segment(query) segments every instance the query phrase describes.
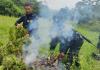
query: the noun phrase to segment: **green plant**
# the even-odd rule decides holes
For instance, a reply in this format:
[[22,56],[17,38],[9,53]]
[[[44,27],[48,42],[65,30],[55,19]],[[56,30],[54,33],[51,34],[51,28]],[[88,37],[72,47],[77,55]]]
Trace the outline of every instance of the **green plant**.
[[26,68],[25,63],[20,59],[15,57],[17,56],[13,55],[9,55],[7,56],[6,56],[3,58],[2,65],[4,68],[4,70],[25,70]]
[[9,34],[9,39],[6,45],[4,45],[1,47],[0,48],[0,66],[2,66],[3,70],[26,70],[26,66],[27,67],[23,61],[22,54],[22,50],[23,52],[22,47],[23,49],[23,44],[28,43],[26,42],[31,43],[31,41],[30,41],[28,36],[26,36],[27,30],[23,28],[17,29],[12,27],[11,29],[10,27]]
[[[27,3],[27,0],[18,0],[20,1],[14,0],[0,0],[0,14],[3,15],[15,16],[19,16],[23,15],[24,11],[24,10],[23,6],[26,1]],[[34,13],[38,13],[38,2],[35,0],[34,0],[31,2],[35,4],[34,5],[33,11]]]

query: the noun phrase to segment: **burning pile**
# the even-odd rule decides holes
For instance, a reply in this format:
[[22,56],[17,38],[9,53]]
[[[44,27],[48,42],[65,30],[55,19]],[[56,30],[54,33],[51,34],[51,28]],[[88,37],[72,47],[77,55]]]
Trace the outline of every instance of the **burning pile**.
[[[37,58],[37,60],[33,62],[33,68],[36,70],[63,70],[59,68],[61,67],[58,66],[63,65],[65,65],[60,62],[58,57],[52,56],[53,57],[44,58],[46,57],[42,58]],[[64,70],[66,70],[65,67]]]
[[[41,70],[39,69],[43,70],[47,70],[45,69],[50,70],[57,70],[57,63],[53,60],[46,58],[43,58],[39,59],[33,62],[33,66],[35,67],[32,67],[36,69],[37,70]],[[53,61],[54,61],[54,62],[53,63]]]

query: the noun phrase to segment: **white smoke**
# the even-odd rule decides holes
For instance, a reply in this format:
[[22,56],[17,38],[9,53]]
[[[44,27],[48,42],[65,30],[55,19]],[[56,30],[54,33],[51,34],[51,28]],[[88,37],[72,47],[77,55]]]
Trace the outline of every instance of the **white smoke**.
[[70,9],[74,8],[77,2],[82,1],[80,0],[39,0],[37,1],[42,1],[43,4],[46,5],[51,9],[56,10],[60,10],[62,8],[68,7]]
[[[63,6],[61,5],[66,5],[66,1],[68,5],[69,4],[70,4],[72,0],[71,1],[69,0],[46,0],[46,2],[45,2],[46,4],[41,4],[40,7],[40,11],[39,15],[42,17],[39,17],[33,20],[29,28],[31,29],[29,30],[35,30],[37,31],[33,31],[33,33],[31,37],[30,38],[32,42],[30,45],[24,45],[23,51],[24,53],[23,52],[24,56],[24,60],[27,65],[29,65],[36,60],[38,55],[39,55],[39,50],[42,46],[44,44],[48,44],[48,45],[47,45],[43,47],[49,48],[49,44],[50,43],[51,39],[57,36],[67,38],[68,38],[70,42],[71,39],[73,34],[72,28],[73,29],[72,25],[70,23],[71,19],[70,21],[70,16],[72,16],[68,13],[70,12],[64,12],[66,11],[67,11],[65,7],[67,6]],[[65,8],[65,10],[63,11],[62,12],[62,8]],[[76,4],[76,0],[74,0],[75,2]],[[60,11],[57,10],[59,9]],[[46,51],[48,50],[43,50]],[[54,1],[54,5],[53,3]],[[47,56],[46,54],[45,56]],[[73,2],[72,3],[73,5]],[[54,11],[55,10],[57,11]]]
[[[39,18],[33,21],[31,26],[35,27],[34,26],[36,21],[38,25],[38,30],[37,28],[36,32],[33,31],[33,33],[31,37],[30,38],[32,42],[31,44],[27,46],[26,44],[24,47],[24,60],[27,65],[29,65],[33,63],[37,58],[39,55],[39,49],[43,46],[41,45],[48,44],[50,40],[50,37],[49,35],[51,23],[50,21],[46,19],[46,20],[43,18]],[[34,30],[34,28],[32,28],[33,30]],[[46,47],[46,46],[45,45],[45,47]],[[44,51],[45,51],[45,50],[44,49]],[[25,52],[26,52],[26,53],[25,54]],[[42,55],[41,54],[41,56],[42,56]],[[47,56],[47,55],[46,54],[46,56]]]

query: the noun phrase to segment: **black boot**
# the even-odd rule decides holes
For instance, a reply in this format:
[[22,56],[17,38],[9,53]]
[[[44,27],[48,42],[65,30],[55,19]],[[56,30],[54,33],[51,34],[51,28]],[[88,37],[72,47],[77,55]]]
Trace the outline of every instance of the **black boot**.
[[78,67],[80,67],[80,63],[77,61],[75,61],[75,65]]
[[66,70],[70,70],[71,65],[69,64],[71,63],[67,63],[66,66]]

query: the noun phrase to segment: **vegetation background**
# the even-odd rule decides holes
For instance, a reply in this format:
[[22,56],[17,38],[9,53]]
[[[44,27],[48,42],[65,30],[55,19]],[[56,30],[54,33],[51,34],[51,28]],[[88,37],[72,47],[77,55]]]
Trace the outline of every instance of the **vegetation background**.
[[[24,41],[25,39],[23,41],[23,37],[18,38],[14,38],[17,37],[13,35],[15,35],[14,30],[15,30],[14,28],[14,24],[17,19],[17,17],[23,15],[24,11],[23,12],[23,7],[22,7],[25,2],[27,2],[27,0],[0,0],[0,70],[23,70],[27,69],[27,65],[26,67],[24,63],[21,59],[22,58],[18,58],[16,54],[20,55],[21,52],[20,49],[18,49]],[[87,15],[86,11],[86,3],[90,3],[87,5],[91,6],[92,5],[93,12],[88,14],[91,15],[92,15],[92,18],[88,16],[83,19],[81,19],[77,27],[77,30],[82,34],[89,38],[95,45],[97,45],[98,39],[98,37],[100,33],[100,1],[98,0],[94,0],[94,3],[93,0],[84,0],[81,2],[77,3],[76,8],[78,8],[81,13],[81,15]],[[95,47],[91,45],[85,41],[85,42],[80,51],[79,55],[81,66],[81,70],[100,70],[100,61],[95,60],[95,59],[91,57],[93,56],[91,56],[93,52],[94,52],[98,53],[96,47]],[[35,8],[33,12],[37,13],[38,12],[38,8],[37,4],[38,5],[36,0],[30,0],[34,2],[31,2],[35,4],[35,5],[34,9]],[[78,70],[73,64],[72,70]],[[89,21],[84,22],[81,20],[86,20],[88,18]],[[13,42],[17,41],[19,41],[15,43],[19,44],[17,45]],[[85,7],[84,9],[79,8],[81,7]],[[21,43],[17,43],[20,41],[21,41]],[[19,53],[18,52],[16,51],[19,51]],[[95,3],[97,4],[94,4]],[[87,11],[88,13],[88,10]],[[20,30],[19,31],[20,33]],[[19,40],[20,39],[22,40]]]

